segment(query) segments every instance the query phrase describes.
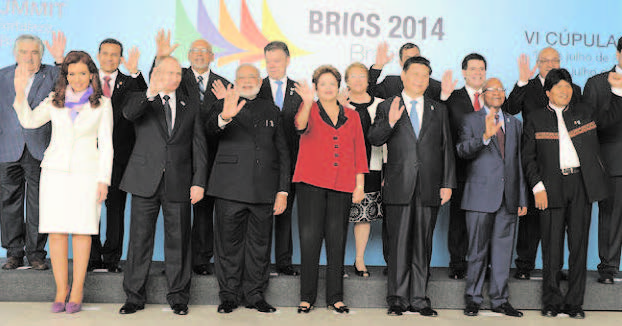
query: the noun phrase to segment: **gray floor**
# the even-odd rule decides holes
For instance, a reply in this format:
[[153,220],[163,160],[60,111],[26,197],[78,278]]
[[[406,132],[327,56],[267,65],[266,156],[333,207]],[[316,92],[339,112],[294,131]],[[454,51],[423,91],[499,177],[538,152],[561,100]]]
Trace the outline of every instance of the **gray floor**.
[[148,325],[203,325],[217,326],[248,325],[259,326],[266,325],[275,326],[282,325],[291,326],[294,322],[296,326],[315,325],[414,325],[454,326],[459,325],[495,326],[501,323],[505,326],[520,325],[562,325],[567,326],[592,324],[601,326],[612,325],[618,326],[622,320],[622,312],[587,312],[586,320],[573,320],[564,315],[553,318],[541,317],[538,311],[526,311],[523,318],[506,317],[483,310],[478,317],[465,317],[460,310],[439,310],[439,318],[422,317],[416,314],[397,317],[390,317],[385,314],[387,310],[376,308],[367,308],[353,309],[349,315],[339,315],[322,308],[315,310],[308,314],[297,314],[295,308],[280,308],[275,314],[262,314],[252,310],[241,308],[230,314],[217,314],[215,306],[196,305],[190,307],[190,314],[186,316],[175,316],[166,305],[148,305],[145,310],[132,315],[124,316],[118,314],[119,304],[86,304],[82,312],[71,315],[63,314],[53,314],[49,312],[50,303],[37,303],[1,302],[0,307],[0,325],[17,325],[21,326],[36,325],[54,326],[127,325],[137,326]]

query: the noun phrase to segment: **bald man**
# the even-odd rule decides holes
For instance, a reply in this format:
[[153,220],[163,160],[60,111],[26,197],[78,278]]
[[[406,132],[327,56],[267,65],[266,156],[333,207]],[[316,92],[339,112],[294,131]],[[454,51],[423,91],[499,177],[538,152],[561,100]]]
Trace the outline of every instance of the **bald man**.
[[120,314],[131,314],[143,309],[146,301],[146,284],[153,251],[156,224],[160,208],[163,213],[165,238],[164,245],[166,274],[168,287],[167,300],[175,314],[186,315],[188,311],[191,271],[190,233],[191,229],[191,204],[195,204],[203,198],[206,178],[207,150],[202,121],[199,117],[199,107],[189,101],[179,86],[182,76],[181,66],[174,57],[163,57],[157,61],[147,92],[134,93],[123,110],[123,116],[135,125],[136,141],[120,186],[122,190],[132,194],[130,237],[123,287],[127,297],[126,302],[120,310]]
[[229,87],[225,99],[216,103],[207,122],[208,136],[218,140],[218,150],[208,185],[208,194],[215,197],[215,265],[221,303],[218,308],[218,313],[230,313],[243,301],[248,307],[268,314],[277,310],[264,300],[264,291],[268,283],[273,215],[280,215],[285,210],[290,186],[290,158],[279,109],[273,101],[257,97],[262,81],[257,67],[247,64],[239,67],[236,72],[235,90]]
[[[519,80],[508,97],[506,109],[510,114],[522,113],[523,120],[526,125],[532,113],[544,109],[549,101],[543,89],[545,79],[549,71],[560,68],[560,55],[554,48],[548,47],[541,50],[538,55],[536,66],[531,68],[528,56],[523,54],[518,58],[519,74]],[[520,218],[516,247],[517,257],[515,261],[517,270],[514,275],[515,279],[526,280],[530,279],[531,272],[535,267],[535,259],[541,238],[538,211],[535,207],[533,196],[529,196],[528,213]],[[573,91],[570,103],[574,104],[581,101],[581,90],[579,86],[572,84]],[[536,77],[532,78],[537,69],[539,73]]]
[[518,119],[502,111],[502,106],[505,100],[505,91],[499,79],[491,78],[482,85],[483,105],[481,110],[467,114],[463,121],[459,140],[456,147],[458,156],[466,161],[466,179],[460,208],[466,211],[466,222],[468,239],[467,272],[465,293],[466,307],[463,313],[468,316],[476,316],[483,301],[482,293],[487,265],[491,267],[489,290],[492,310],[512,317],[521,317],[522,313],[512,307],[509,301],[509,289],[508,284],[517,219],[527,212],[527,197],[526,182],[521,164],[521,147],[522,125]]
[[[217,100],[223,98],[225,89],[230,83],[226,79],[215,73],[210,69],[210,64],[215,58],[212,47],[205,39],[198,39],[191,43],[187,56],[190,63],[190,68],[182,68],[182,77],[180,85],[181,91],[188,97],[189,101],[199,104],[201,119],[206,120],[210,113],[213,105]],[[208,275],[213,273],[210,263],[213,255],[213,221],[214,197],[207,196],[202,200],[193,206],[194,217],[192,228],[192,270],[199,275]],[[179,44],[171,44],[170,31],[159,30],[156,39],[157,57],[170,56]],[[207,181],[214,162],[214,155],[217,151],[217,141],[209,138],[207,139],[208,149]]]

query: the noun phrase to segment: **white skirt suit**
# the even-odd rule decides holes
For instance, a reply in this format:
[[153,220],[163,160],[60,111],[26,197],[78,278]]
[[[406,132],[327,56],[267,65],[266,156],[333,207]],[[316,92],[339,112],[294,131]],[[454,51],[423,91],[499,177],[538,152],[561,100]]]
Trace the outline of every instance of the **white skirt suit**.
[[41,164],[39,216],[39,233],[98,234],[101,209],[101,204],[97,202],[97,191],[98,183],[110,185],[113,157],[112,135],[113,119],[111,103],[109,98],[101,97],[99,107],[93,109],[88,101],[72,123],[68,108],[57,108],[52,103],[53,93],[32,111],[26,100],[19,104],[13,104],[23,128],[37,128],[50,121],[52,122],[52,131],[50,144],[46,150]]

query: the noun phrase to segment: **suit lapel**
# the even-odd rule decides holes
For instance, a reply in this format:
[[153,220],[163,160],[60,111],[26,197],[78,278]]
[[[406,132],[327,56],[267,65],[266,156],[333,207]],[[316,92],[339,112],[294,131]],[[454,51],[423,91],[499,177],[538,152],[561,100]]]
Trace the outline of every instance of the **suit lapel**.
[[262,98],[269,100],[273,102],[274,102],[271,89],[270,82],[268,77],[266,77],[265,79],[264,77],[260,90],[260,94],[262,94]]
[[180,97],[180,93],[178,92],[177,91],[176,98],[176,114],[173,126],[173,129],[170,138],[172,138],[176,135],[178,130],[181,126],[187,113],[186,111],[187,111],[186,105],[187,105],[186,101]]
[[424,97],[424,109],[422,117],[422,121],[420,127],[420,131],[418,140],[422,139],[425,134],[429,128],[429,126],[431,122],[434,117],[433,107],[428,100]]
[[42,83],[46,76],[46,73],[40,71],[35,74],[33,82],[29,92],[27,100],[30,106],[33,107],[33,103],[41,86]]
[[156,119],[160,127],[160,131],[161,131],[164,138],[164,139],[168,139],[168,134],[167,130],[166,119],[164,111],[164,106],[162,102],[163,101],[159,94],[157,95],[152,103],[152,109],[153,109],[156,116]]
[[[408,111],[405,108],[404,110],[401,117],[397,122],[396,125],[401,124],[405,125],[405,127],[409,132],[414,140],[417,141],[417,138],[412,125]],[[402,97],[400,95],[400,107],[405,107],[405,103]],[[389,110],[390,112],[390,108],[389,106]],[[412,114],[412,109],[411,112]],[[388,112],[387,115],[388,117]]]
[[473,105],[473,101],[471,99],[467,90],[466,91],[466,87],[464,87],[460,90],[461,92],[465,102],[469,104],[466,106],[464,106],[465,110],[465,113],[475,112],[475,109]]

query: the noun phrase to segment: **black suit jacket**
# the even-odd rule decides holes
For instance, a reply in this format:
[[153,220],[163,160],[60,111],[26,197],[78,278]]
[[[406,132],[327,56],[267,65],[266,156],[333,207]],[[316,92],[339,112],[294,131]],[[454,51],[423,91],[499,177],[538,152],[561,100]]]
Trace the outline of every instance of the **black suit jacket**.
[[[285,136],[290,154],[291,172],[293,174],[296,163],[299,147],[299,142],[300,136],[295,128],[294,119],[302,102],[302,98],[295,92],[295,88],[296,82],[288,78],[286,87],[284,90],[284,98],[283,107],[281,111],[281,119]],[[267,76],[263,81],[259,93],[257,97],[265,99],[274,102],[270,82]]]
[[[563,112],[564,121],[579,159],[581,171],[588,199],[592,202],[604,199],[609,195],[606,171],[600,155],[597,133],[597,128],[605,128],[622,120],[622,98],[618,96],[612,96],[610,110],[596,114],[593,108],[584,103],[570,104]],[[561,207],[566,206],[562,199],[562,176],[560,166],[558,123],[556,113],[550,107],[546,107],[541,110],[532,111],[531,118],[526,122],[523,134],[523,147],[522,152],[523,168],[526,175],[530,191],[538,182],[543,181],[547,194],[549,207]]]
[[[475,111],[471,100],[465,87],[453,91],[449,98],[443,103],[447,106],[450,123],[453,144],[457,144],[459,139],[463,123],[463,120],[466,115]],[[466,180],[466,168],[467,162],[456,154],[456,176],[458,181],[463,182]]]
[[[384,99],[395,96],[400,96],[404,88],[400,75],[389,75],[385,77],[383,81],[379,84],[377,82],[382,70],[371,68],[369,70],[369,81],[368,92],[370,95]],[[424,94],[427,97],[435,101],[440,101],[441,89],[441,82],[430,77],[429,85]]]
[[123,112],[124,117],[134,123],[136,135],[136,142],[123,178],[121,184],[121,189],[132,194],[144,197],[149,197],[154,195],[163,177],[167,199],[174,202],[190,202],[190,187],[194,185],[205,188],[207,156],[205,133],[201,119],[198,118],[199,108],[191,105],[178,87],[176,94],[176,114],[172,133],[170,137],[167,132],[164,109],[161,99],[159,95],[150,101],[143,92],[132,94]]
[[212,172],[209,179],[208,194],[215,197],[236,201],[254,204],[270,204],[274,202],[276,193],[281,191],[289,192],[290,182],[290,158],[282,126],[280,111],[271,101],[265,99],[258,98],[248,101],[237,115],[222,130],[218,125],[218,115],[222,112],[224,100],[217,101],[207,123],[207,129],[209,137],[215,137],[219,140],[217,152]]
[[[389,123],[389,112],[393,96],[378,105],[375,120],[368,133],[368,140],[375,146],[387,145],[388,156],[384,175],[383,202],[387,204],[409,204],[413,197],[416,185],[423,206],[440,206],[440,188],[456,188],[454,151],[451,136],[448,114],[445,106],[424,96],[424,110],[419,137],[416,137],[406,108],[401,116],[392,129]],[[400,96],[400,106],[405,104]]]
[[[527,122],[531,113],[545,108],[548,104],[549,100],[544,91],[543,86],[538,75],[536,77],[528,81],[527,85],[521,87],[515,86],[507,99],[507,104],[504,108],[505,111],[512,114],[517,114],[522,112],[523,121]],[[581,102],[581,88],[577,85],[573,83],[572,85],[573,91],[572,98],[570,103],[573,104]]]
[[[601,146],[601,154],[606,167],[611,176],[621,176],[622,174],[622,146],[622,121],[598,130],[599,141]],[[584,101],[589,104],[598,112],[606,111],[610,110],[610,104],[612,96],[610,84],[608,82],[608,76],[609,72],[615,72],[615,67],[609,71],[607,71],[589,78],[585,85],[583,97]]]
[[123,106],[127,103],[128,97],[132,92],[137,92],[146,91],[148,87],[141,72],[135,79],[118,71],[113,88],[111,99],[113,114],[113,146],[114,150],[113,169],[111,181],[111,185],[118,186],[120,183],[135,142],[135,134],[133,124],[128,120],[123,117]]

